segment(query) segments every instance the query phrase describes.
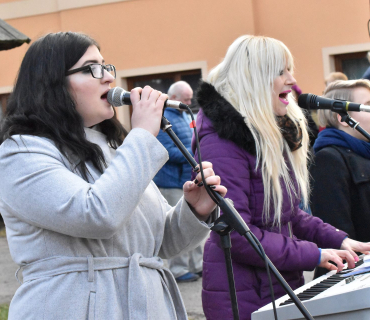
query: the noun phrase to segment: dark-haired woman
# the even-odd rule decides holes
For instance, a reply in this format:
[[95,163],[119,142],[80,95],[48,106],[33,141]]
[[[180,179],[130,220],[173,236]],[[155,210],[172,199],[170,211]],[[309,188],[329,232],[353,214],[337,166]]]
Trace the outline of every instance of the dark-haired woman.
[[[184,196],[175,207],[170,207],[151,180],[168,158],[168,154],[155,137],[158,133],[163,106],[167,96],[149,87],[133,89],[131,93],[133,106],[132,129],[123,142],[124,130],[114,116],[115,111],[107,101],[106,96],[115,77],[115,66],[105,64],[98,45],[93,39],[83,34],[67,32],[48,35],[34,42],[25,55],[0,133],[0,210],[4,217],[11,256],[23,271],[23,283],[17,291],[10,306],[8,319],[188,319],[176,284],[168,269],[164,268],[161,258],[168,258],[194,248],[208,233],[208,222],[212,221],[215,207],[203,188],[188,181],[184,186]],[[226,190],[214,174],[210,163],[205,163],[206,180],[224,196]]]

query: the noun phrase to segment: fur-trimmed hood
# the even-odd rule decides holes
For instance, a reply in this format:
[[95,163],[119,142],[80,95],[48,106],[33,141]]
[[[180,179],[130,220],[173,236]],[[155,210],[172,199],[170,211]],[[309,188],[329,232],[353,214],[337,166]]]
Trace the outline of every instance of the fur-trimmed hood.
[[256,150],[255,141],[251,132],[247,126],[242,115],[225,99],[220,95],[212,85],[206,82],[202,82],[197,92],[196,97],[198,104],[202,109],[205,116],[211,121],[213,128],[217,133],[220,138],[232,141],[241,148],[254,155],[256,154]]

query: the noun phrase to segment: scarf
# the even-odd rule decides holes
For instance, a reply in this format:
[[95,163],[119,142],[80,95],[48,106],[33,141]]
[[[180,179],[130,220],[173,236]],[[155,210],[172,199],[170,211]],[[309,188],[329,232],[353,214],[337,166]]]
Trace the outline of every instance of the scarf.
[[281,130],[283,136],[292,152],[298,149],[302,146],[302,130],[299,123],[297,127],[292,120],[287,116],[283,116],[277,116],[277,123],[279,127]]
[[341,130],[331,127],[329,127],[319,133],[318,138],[317,138],[313,147],[315,153],[316,153],[323,148],[327,146],[333,145],[342,147],[350,149],[354,152],[363,157],[370,160],[370,143],[359,139],[352,136]]

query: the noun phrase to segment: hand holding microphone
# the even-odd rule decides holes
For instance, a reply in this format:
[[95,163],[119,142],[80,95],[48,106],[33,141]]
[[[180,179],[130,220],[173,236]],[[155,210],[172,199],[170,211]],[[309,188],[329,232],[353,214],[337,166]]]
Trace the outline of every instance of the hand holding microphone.
[[157,136],[159,132],[161,120],[163,114],[163,110],[164,104],[168,97],[164,94],[159,91],[153,89],[149,86],[145,86],[144,89],[140,88],[134,88],[131,92],[131,101],[133,108],[133,112],[131,120],[132,128],[141,128],[147,130],[155,136]]
[[112,106],[117,107],[124,105],[133,105],[132,128],[142,128],[150,132],[155,136],[157,136],[159,131],[164,108],[169,107],[177,109],[186,110],[187,106],[179,101],[168,100],[168,96],[158,91],[153,89],[149,86],[145,86],[144,89],[140,88],[136,88],[128,92],[119,87],[112,88],[108,93],[107,98],[108,101]]

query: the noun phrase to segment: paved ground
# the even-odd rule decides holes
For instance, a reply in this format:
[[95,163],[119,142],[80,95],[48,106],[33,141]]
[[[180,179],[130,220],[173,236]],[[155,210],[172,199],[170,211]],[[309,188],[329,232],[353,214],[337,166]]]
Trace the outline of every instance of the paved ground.
[[179,286],[185,305],[189,318],[189,320],[204,320],[206,319],[203,312],[201,298],[202,279],[197,280],[197,281],[189,283],[180,283]]
[[19,284],[16,280],[14,275],[16,270],[17,270],[17,266],[12,260],[9,253],[7,242],[5,237],[0,237],[0,305],[6,303],[10,302],[13,295],[17,288],[18,288]]

